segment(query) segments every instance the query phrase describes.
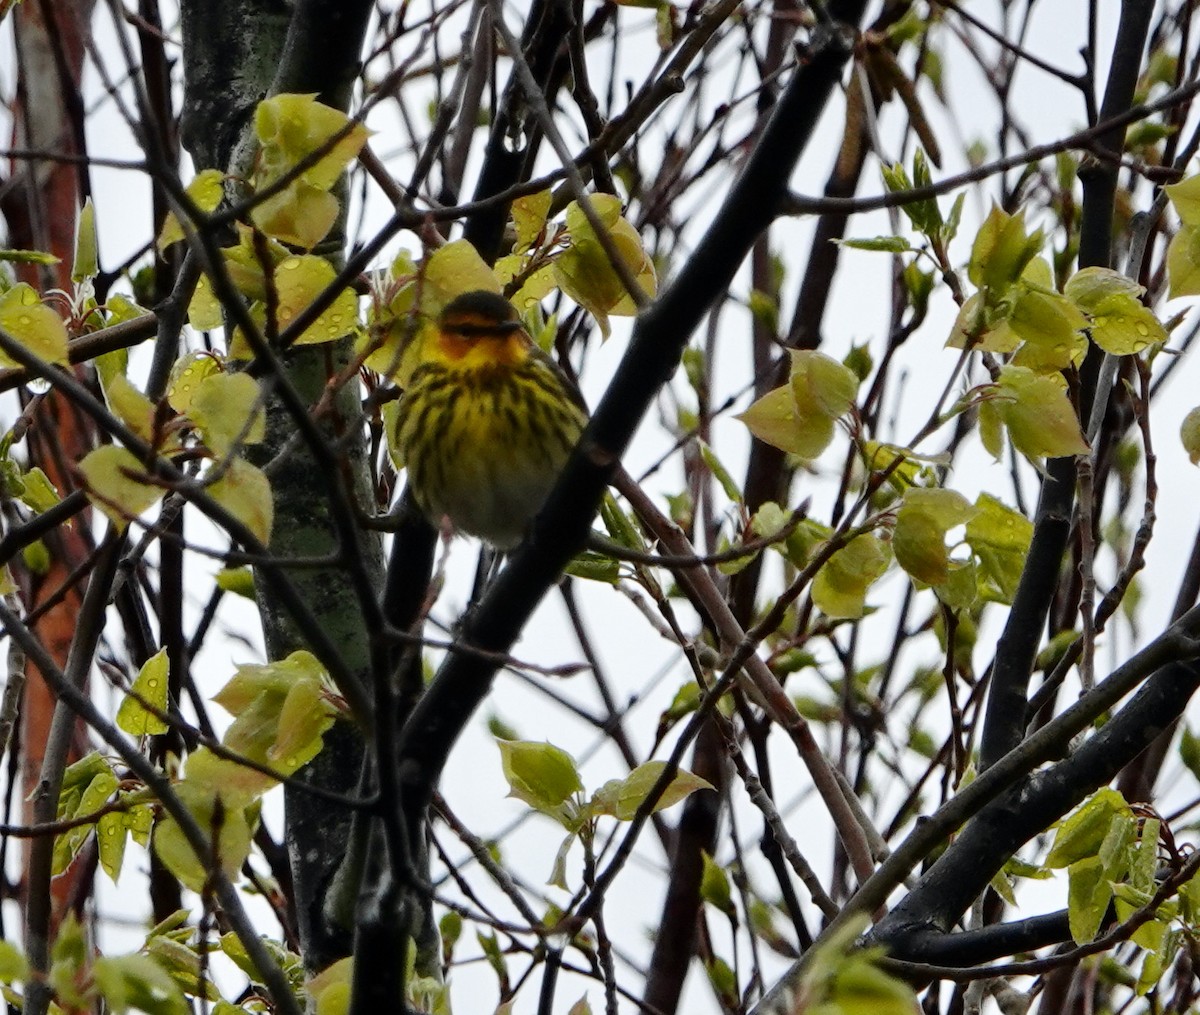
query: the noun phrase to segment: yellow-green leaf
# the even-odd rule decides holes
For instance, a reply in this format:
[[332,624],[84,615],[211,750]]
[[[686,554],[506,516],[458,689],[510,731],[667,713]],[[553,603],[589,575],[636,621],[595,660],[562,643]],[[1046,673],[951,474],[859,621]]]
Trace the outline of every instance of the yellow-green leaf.
[[[177,795],[206,833],[210,846],[215,842],[218,863],[227,876],[236,879],[251,846],[251,832],[241,808],[227,804],[219,793],[186,780],[175,786]],[[166,867],[189,889],[199,892],[204,889],[208,873],[173,818],[168,816],[159,821],[155,828],[153,841],[155,851]]]
[[552,192],[548,189],[534,194],[521,196],[514,200],[511,207],[511,215],[516,236],[514,251],[520,253],[529,250],[539,238],[545,226],[552,202]]
[[10,984],[15,981],[24,979],[27,972],[27,963],[23,954],[17,946],[9,941],[0,941],[0,982]]
[[21,476],[22,489],[18,496],[21,501],[32,510],[39,513],[44,512],[59,503],[61,499],[57,490],[40,467],[34,466]]
[[1113,355],[1124,355],[1135,354],[1152,345],[1165,343],[1169,337],[1154,313],[1135,296],[1127,293],[1114,293],[1098,301],[1090,311],[1092,316],[1091,335],[1093,341],[1105,351]]
[[1018,292],[1008,316],[1008,322],[1013,331],[1023,340],[1033,344],[1068,349],[1077,339],[1080,332],[1088,326],[1088,318],[1067,298],[1055,292],[1022,284],[1016,287]]
[[[605,335],[608,331],[607,316],[626,316],[636,313],[636,304],[627,291],[596,231],[578,202],[571,202],[565,214],[569,243],[554,263],[556,281],[566,294],[595,317]],[[656,272],[636,230],[620,213],[620,200],[612,194],[590,195],[589,202],[601,226],[605,229],[620,260],[646,296],[653,296],[657,288]]]
[[146,708],[141,702],[146,701],[160,712],[166,712],[168,704],[168,681],[169,665],[166,650],[162,649],[147,661],[140,669],[117,713],[116,722],[121,729],[133,736],[151,735],[165,733],[169,728],[168,723]]
[[306,986],[310,997],[315,1000],[316,1015],[348,1015],[353,974],[353,957],[347,957],[334,963],[307,981]]
[[232,373],[210,372],[201,378],[189,400],[188,415],[203,434],[206,443],[218,458],[226,456],[237,441],[243,444],[258,444],[265,438],[265,408],[260,399],[261,390],[257,381],[247,373]]
[[755,437],[779,449],[806,459],[817,458],[833,439],[834,427],[833,420],[822,414],[811,414],[798,419],[790,384],[771,391],[758,399],[745,411],[735,417],[743,422]]
[[510,788],[510,794],[566,825],[565,806],[573,795],[583,789],[575,763],[568,753],[548,743],[498,740],[504,774]]
[[[0,330],[4,331],[27,351],[47,363],[68,364],[68,335],[63,321],[51,308],[42,303],[36,291],[26,283],[18,283],[0,294]],[[17,366],[17,362],[0,350],[0,366]]]
[[251,600],[255,600],[255,584],[252,569],[244,567],[225,568],[217,572],[215,579],[217,586],[222,590]]
[[860,379],[848,367],[817,350],[791,351],[790,385],[797,415],[801,418],[815,411],[833,420],[847,413],[853,405]]
[[111,411],[135,433],[144,440],[150,441],[153,437],[155,408],[152,402],[128,380],[124,373],[115,372],[101,381],[106,401]]
[[710,904],[727,916],[734,917],[737,911],[733,903],[729,879],[724,869],[718,865],[707,851],[702,851],[703,869],[700,890],[701,899]]
[[974,241],[968,269],[969,278],[978,288],[989,291],[989,303],[1004,294],[1021,276],[1025,268],[1040,250],[1044,241],[1044,235],[1041,230],[1026,234],[1023,213],[1010,216],[994,205]]
[[1145,291],[1144,287],[1121,273],[1110,268],[1098,266],[1089,266],[1076,271],[1063,287],[1063,294],[1085,313],[1090,313],[1102,302],[1112,295],[1125,295],[1139,298]]
[[303,159],[323,148],[339,133],[343,134],[316,163],[303,171],[300,178],[314,187],[327,191],[336,182],[344,169],[359,152],[370,133],[361,123],[353,124],[345,113],[316,101],[315,94],[280,93],[259,103],[254,116],[255,131],[261,145],[260,173],[268,180],[276,179]]
[[298,759],[302,757],[307,761],[319,751],[324,733],[332,726],[334,719],[332,711],[324,700],[321,681],[313,678],[297,680],[289,688],[279,712],[277,736],[267,751],[267,758],[274,764],[282,763],[285,770],[296,770],[302,763]]
[[1096,857],[1111,825],[1116,820],[1133,815],[1123,796],[1116,789],[1102,788],[1086,801],[1062,822],[1056,831],[1054,842],[1045,861],[1047,867],[1060,868],[1089,857]]
[[179,413],[185,415],[189,414],[193,400],[205,379],[222,371],[221,360],[207,352],[190,352],[176,361],[172,369],[167,394],[168,403]]
[[[334,281],[335,271],[328,261],[315,255],[302,255],[285,258],[275,270],[276,295],[278,299],[276,322],[280,333]],[[297,345],[317,344],[334,341],[356,330],[358,325],[357,298],[351,289],[343,289],[334,300],[302,334],[294,340]]]
[[1191,227],[1200,225],[1200,176],[1191,176],[1175,184],[1167,185],[1164,189],[1182,223],[1186,226]]
[[[200,172],[186,187],[186,193],[200,212],[208,214],[214,211],[219,205],[224,195],[224,174],[218,169],[207,169]],[[156,242],[157,248],[161,251],[176,242],[185,239],[186,233],[175,213],[171,210],[164,220],[162,228]]]
[[262,232],[279,241],[309,251],[328,235],[338,217],[340,206],[338,200],[326,190],[316,187],[302,179],[296,179],[282,190],[264,199],[251,209],[251,219]]
[[496,275],[469,241],[461,239],[448,243],[432,252],[424,262],[421,292],[421,311],[431,317],[436,317],[444,306],[456,297],[470,291],[479,290],[500,293],[501,287]]
[[1187,453],[1192,464],[1200,464],[1200,406],[1191,410],[1185,417],[1181,426],[1180,435],[1183,446]]
[[128,835],[128,828],[125,813],[113,812],[102,816],[97,823],[96,829],[98,858],[102,868],[115,885],[120,874]]
[[269,481],[261,470],[240,458],[232,458],[223,463],[223,474],[207,488],[209,495],[248,528],[262,544],[269,543],[273,520],[273,496]]
[[1010,326],[1007,317],[988,307],[982,293],[975,293],[966,299],[959,311],[946,343],[947,347],[963,349],[970,343],[970,348],[988,352],[1007,353],[1014,351],[1020,343],[1020,338]]
[[1002,369],[993,404],[1016,449],[1031,459],[1052,458],[1086,453],[1089,449],[1067,393],[1065,380],[1059,375],[1037,374],[1025,367],[1007,366]]
[[163,490],[142,480],[146,470],[132,453],[116,445],[103,445],[89,453],[77,466],[85,482],[85,491],[90,501],[107,516],[118,530],[124,530],[130,519],[137,517],[156,503],[163,496]]
[[213,290],[211,283],[206,275],[202,275],[198,281],[188,306],[187,316],[189,325],[199,331],[208,331],[220,328],[223,323],[222,307]]
[[[650,761],[636,767],[619,785],[614,816],[621,820],[631,820],[645,801],[666,767],[666,761]],[[714,789],[709,782],[681,768],[674,775],[653,806],[652,813],[667,808],[684,799],[692,793],[702,789]]]
[[1112,896],[1112,888],[1104,873],[1102,863],[1098,857],[1087,857],[1071,865],[1069,869],[1068,910],[1069,926],[1073,940],[1078,944],[1083,944],[1095,939]]

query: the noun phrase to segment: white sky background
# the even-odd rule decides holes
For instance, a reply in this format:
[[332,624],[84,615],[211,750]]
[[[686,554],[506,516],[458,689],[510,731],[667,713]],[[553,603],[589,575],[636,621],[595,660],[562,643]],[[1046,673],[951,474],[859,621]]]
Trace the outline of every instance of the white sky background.
[[[503,856],[530,884],[544,883],[562,834],[545,819],[534,816],[512,828],[525,806],[507,799],[498,753],[482,719],[493,712],[531,740],[548,739],[580,759],[588,790],[624,773],[620,759],[597,731],[576,720],[511,674],[501,673],[487,705],[454,752],[442,788],[453,809],[482,837],[504,829]],[[625,723],[634,743],[648,750],[658,715],[688,674],[679,652],[653,634],[632,606],[608,588],[578,581],[576,588],[596,646],[620,700],[637,700]],[[1168,615],[1195,528],[1200,476],[1179,447],[1178,424],[1196,400],[1189,365],[1178,373],[1156,406],[1154,435],[1159,461],[1158,525],[1144,575],[1146,638],[1156,635]],[[887,255],[844,250],[824,329],[825,351],[839,359],[853,344],[867,343],[878,361],[886,341],[890,268]],[[994,156],[997,118],[989,87],[955,44],[943,49],[952,116],[948,119],[923,83],[926,110],[943,144],[945,164],[935,178],[960,171],[964,145],[981,139]],[[955,312],[949,295],[937,290],[928,322],[909,340],[900,357],[909,375],[899,404],[889,404],[897,432],[875,436],[903,443],[923,424],[958,355],[942,348]],[[662,900],[664,858],[652,833],[646,832],[635,860],[615,883],[605,909],[614,942],[644,964]],[[92,173],[103,264],[118,263],[146,242],[151,230],[149,184],[141,174],[97,167]],[[1011,103],[1035,143],[1054,140],[1084,125],[1083,105],[1070,87],[1029,66],[1019,69]],[[227,598],[219,619],[230,634],[210,637],[192,670],[210,694],[230,678],[234,662],[261,661],[261,639],[255,614],[245,602]],[[1084,4],[1037,4],[1026,48],[1069,71],[1082,68],[1078,50],[1086,43]],[[119,891],[99,875],[102,907],[133,921],[127,928],[110,923],[103,944],[115,951],[137,948],[143,937],[145,856],[131,845]],[[557,592],[550,594],[514,651],[516,657],[553,665],[582,660]],[[713,405],[749,383],[749,313],[731,304],[722,313]],[[89,69],[86,92],[97,107],[87,123],[90,155],[136,159],[139,154],[127,127]],[[792,181],[798,193],[819,195],[841,136],[841,103],[833,102]],[[971,499],[984,487],[1012,504],[1010,480],[972,437],[947,483]],[[894,570],[868,600],[885,608],[866,629],[858,665],[878,663],[890,648],[894,616],[906,579]],[[789,826],[820,875],[829,870],[830,836],[822,809],[811,801],[788,812]],[[615,320],[612,340],[588,347],[582,380],[588,401],[597,401],[625,349],[629,327]],[[811,219],[779,223],[772,241],[789,266],[783,301],[785,320],[794,300],[809,243]],[[494,975],[480,962],[453,971],[454,1001],[458,1012],[490,1012],[496,997]],[[790,506],[811,495],[814,518],[826,518],[843,458],[844,443],[824,455],[816,475],[800,477]],[[474,569],[475,546],[460,539],[451,546],[450,581],[434,615],[446,622],[458,615]],[[789,745],[776,739],[772,764],[781,807],[808,793],[809,780]],[[742,424],[727,415],[714,424],[714,447],[735,478],[743,475],[749,438]],[[621,25],[642,23],[646,51],[617,69],[618,77],[641,83],[654,57],[652,14],[635,8],[620,9]],[[693,243],[726,190],[728,178],[712,175],[686,199],[694,208],[689,236]],[[625,463],[634,475],[662,455],[668,441],[654,418],[644,425]],[[374,150],[388,156],[399,148],[394,106],[384,103],[371,118]],[[971,191],[953,256],[965,264],[975,229],[988,208],[981,191]],[[1115,620],[1101,643],[1096,664],[1101,674],[1132,648],[1128,626]],[[597,982],[563,977],[557,1008],[564,1012],[586,990],[594,1010],[603,1010],[603,993]],[[588,676],[552,681],[554,690],[598,713],[600,704]],[[216,565],[199,557],[189,559],[194,626]],[[1099,79],[1103,82],[1119,0],[1101,0]],[[739,834],[754,853],[762,821],[737,788]],[[107,12],[97,13],[97,43],[115,76],[122,67]],[[894,232],[886,212],[855,217],[848,235],[862,237]],[[351,224],[365,214],[368,236],[391,209],[371,185],[366,208],[352,211]],[[974,658],[979,672],[989,662],[1002,614],[993,609]],[[681,1011],[717,1010],[696,969]],[[11,95],[13,72],[10,32],[0,26],[0,89]],[[675,460],[650,481],[654,493],[678,493],[683,481]],[[669,104],[642,140],[642,159],[661,149],[661,125],[675,120]],[[894,111],[880,128],[884,155],[896,159],[901,123]],[[899,673],[939,661],[935,642],[903,657]],[[1065,883],[1039,890],[1035,908],[1048,911],[1065,903]],[[722,916],[709,914],[717,953],[730,960],[728,929]],[[814,674],[793,676],[788,691],[829,697]],[[282,796],[277,790],[267,798],[267,819],[278,838]],[[1175,784],[1182,801],[1195,795],[1192,779],[1176,780],[1171,764],[1162,785]],[[536,982],[520,993],[515,1010],[529,1013],[536,1008]],[[998,3],[971,3],[971,12],[996,26]],[[598,91],[607,72],[607,50],[601,46],[592,76]],[[880,191],[878,164],[867,167],[862,194]],[[413,117],[424,117],[424,99],[407,94]],[[459,944],[459,958],[477,953],[469,932]],[[749,282],[744,271],[731,291],[744,301]],[[510,4],[509,24],[516,29],[526,6]],[[695,404],[681,378],[674,387],[686,405]],[[453,857],[467,851],[438,829]],[[580,865],[576,849],[568,880],[578,885]],[[753,880],[771,898],[770,874]],[[409,170],[398,155],[394,174],[403,181]],[[18,926],[15,906],[5,910],[7,926]],[[1037,497],[1028,475],[1024,487],[1031,506]],[[621,982],[635,984],[637,979],[617,965]],[[415,250],[416,238],[402,233],[399,243]],[[919,450],[940,450],[941,434]],[[194,537],[200,524],[192,512],[189,531]],[[12,422],[0,405],[0,428]]]

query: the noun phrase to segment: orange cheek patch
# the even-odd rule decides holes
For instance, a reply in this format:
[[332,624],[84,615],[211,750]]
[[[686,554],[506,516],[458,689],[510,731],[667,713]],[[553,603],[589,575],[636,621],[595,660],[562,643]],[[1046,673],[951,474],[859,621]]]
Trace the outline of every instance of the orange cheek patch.
[[476,361],[478,365],[494,364],[507,366],[522,361],[527,352],[520,332],[501,333],[494,336],[484,336],[468,338],[450,331],[439,331],[438,347],[446,360],[467,366],[474,365],[471,361]]

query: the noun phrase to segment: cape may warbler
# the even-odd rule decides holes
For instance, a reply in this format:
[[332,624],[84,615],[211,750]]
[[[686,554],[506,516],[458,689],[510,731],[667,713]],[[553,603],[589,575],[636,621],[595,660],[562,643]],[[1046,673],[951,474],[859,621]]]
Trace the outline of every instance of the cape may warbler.
[[420,509],[436,524],[447,517],[457,530],[475,535],[499,549],[515,548],[540,509],[586,423],[586,413],[571,385],[553,361],[533,342],[510,303],[499,294],[474,290],[451,300],[440,313],[436,335],[424,340],[399,405],[393,428],[393,446],[407,466],[409,487]]

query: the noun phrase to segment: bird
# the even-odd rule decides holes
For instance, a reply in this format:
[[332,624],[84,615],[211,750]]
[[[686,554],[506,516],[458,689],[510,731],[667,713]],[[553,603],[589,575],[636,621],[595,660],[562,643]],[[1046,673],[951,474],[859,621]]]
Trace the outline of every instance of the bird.
[[587,411],[574,385],[552,359],[534,343],[512,304],[498,293],[476,289],[449,300],[436,319],[436,326],[419,341],[390,431],[392,447],[406,467],[409,491],[419,508],[436,527],[447,519],[456,531],[475,536],[499,551],[511,551],[523,541],[587,423]]

